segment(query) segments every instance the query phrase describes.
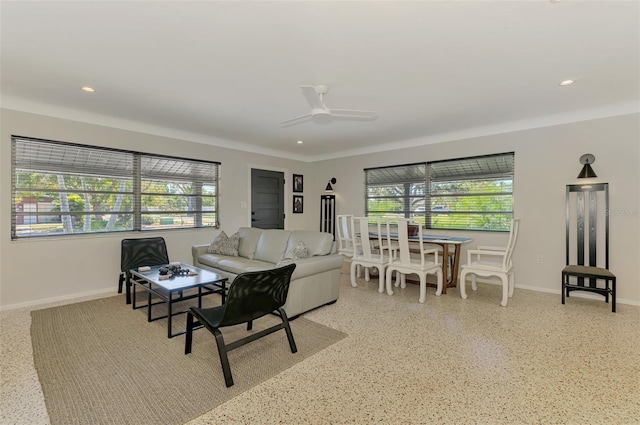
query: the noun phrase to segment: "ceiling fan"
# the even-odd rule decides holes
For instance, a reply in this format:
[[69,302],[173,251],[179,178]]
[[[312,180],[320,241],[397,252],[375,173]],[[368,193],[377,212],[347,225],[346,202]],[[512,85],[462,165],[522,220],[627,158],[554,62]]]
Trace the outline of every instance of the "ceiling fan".
[[324,96],[328,91],[328,86],[324,85],[302,85],[300,87],[307,101],[311,106],[311,112],[307,114],[282,121],[280,124],[293,124],[311,119],[318,121],[326,121],[332,118],[355,119],[359,119],[372,120],[377,118],[377,113],[373,111],[345,109],[340,109],[328,108],[324,103]]

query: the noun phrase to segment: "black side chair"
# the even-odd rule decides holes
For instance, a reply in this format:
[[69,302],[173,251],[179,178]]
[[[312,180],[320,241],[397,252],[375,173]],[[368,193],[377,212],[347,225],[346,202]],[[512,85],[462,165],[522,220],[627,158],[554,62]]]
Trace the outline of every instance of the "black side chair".
[[[191,307],[187,315],[187,324],[185,346],[185,354],[191,354],[193,329],[202,325],[208,329],[215,337],[225,381],[227,387],[234,385],[227,354],[227,352],[284,328],[286,332],[292,354],[296,353],[297,349],[286,313],[282,307],[286,301],[291,277],[296,265],[291,264],[280,268],[262,271],[244,273],[237,276],[229,287],[228,293],[225,304],[211,308],[203,308]],[[225,344],[220,328],[247,323],[247,330],[252,330],[252,321],[271,313],[277,315],[281,318],[282,322],[269,328],[235,341],[229,344]]]
[[126,280],[126,304],[131,304],[131,283],[129,269],[145,266],[151,266],[164,265],[169,263],[169,258],[165,241],[163,237],[153,237],[151,238],[125,239],[121,240],[121,271],[118,284],[118,293],[122,293],[123,285]]
[[[596,293],[604,296],[607,304],[611,295],[612,303],[612,312],[616,312],[616,277],[609,269],[609,201],[608,183],[566,185],[566,266],[562,271],[562,304],[565,304],[565,298],[569,296],[570,292],[576,290]],[[599,212],[604,222],[604,241],[597,239],[598,232],[597,224]],[[575,243],[572,243],[571,235],[575,235]],[[605,282],[598,286],[598,281]]]

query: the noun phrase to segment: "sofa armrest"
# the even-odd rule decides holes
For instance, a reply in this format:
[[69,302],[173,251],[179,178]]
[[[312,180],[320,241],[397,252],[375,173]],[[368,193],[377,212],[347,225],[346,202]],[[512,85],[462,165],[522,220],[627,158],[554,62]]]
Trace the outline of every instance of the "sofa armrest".
[[192,248],[192,253],[193,263],[192,265],[197,267],[199,263],[198,259],[200,255],[208,253],[207,252],[207,250],[210,245],[211,244],[200,244],[198,245],[193,245]]
[[342,255],[336,254],[329,254],[331,255],[315,256],[307,258],[294,260],[297,266],[291,278],[293,280],[335,269],[341,269],[343,264],[344,258]]

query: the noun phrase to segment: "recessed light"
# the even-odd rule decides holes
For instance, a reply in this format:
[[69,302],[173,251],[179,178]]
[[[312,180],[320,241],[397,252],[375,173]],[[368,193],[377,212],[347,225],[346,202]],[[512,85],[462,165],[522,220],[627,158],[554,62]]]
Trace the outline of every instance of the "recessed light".
[[565,86],[573,84],[576,81],[569,79],[567,80],[565,80],[559,83],[560,86]]
[[299,140],[295,143],[299,144],[303,144],[304,142],[301,140]]
[[91,87],[87,86],[83,86],[82,89],[83,91],[92,93],[95,92],[95,91],[96,90]]

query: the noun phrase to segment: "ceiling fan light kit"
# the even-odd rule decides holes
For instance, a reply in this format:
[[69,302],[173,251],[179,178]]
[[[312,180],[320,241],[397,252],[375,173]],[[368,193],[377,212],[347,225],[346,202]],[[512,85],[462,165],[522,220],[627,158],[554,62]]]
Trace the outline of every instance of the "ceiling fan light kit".
[[307,114],[281,121],[281,125],[294,124],[309,120],[309,119],[320,122],[326,122],[332,118],[337,117],[348,119],[367,119],[372,120],[377,118],[377,113],[373,111],[346,109],[336,109],[327,107],[324,102],[324,97],[328,91],[328,86],[324,85],[302,85],[300,87],[305,98],[311,107],[311,112]]

